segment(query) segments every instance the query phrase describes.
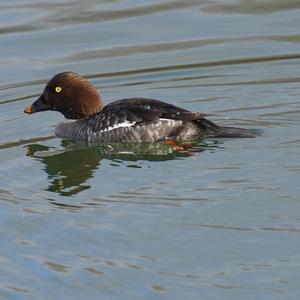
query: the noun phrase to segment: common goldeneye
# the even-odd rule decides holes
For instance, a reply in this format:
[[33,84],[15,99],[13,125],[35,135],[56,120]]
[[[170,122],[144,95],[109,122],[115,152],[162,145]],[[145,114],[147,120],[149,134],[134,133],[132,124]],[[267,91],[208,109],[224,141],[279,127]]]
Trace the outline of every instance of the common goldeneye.
[[219,126],[205,118],[205,114],[197,112],[192,112],[187,110],[159,100],[139,98],[131,98],[114,101],[104,107],[100,96],[96,89],[89,81],[78,74],[73,72],[64,72],[56,75],[49,81],[40,97],[30,106],[24,109],[24,113],[31,114],[37,112],[50,110],[61,112],[67,119],[71,119],[74,121],[61,123],[56,126],[55,133],[58,137],[75,139],[91,143],[149,142],[166,141],[170,140],[177,141],[183,141],[208,137],[218,137],[222,138],[229,137],[233,138],[250,137],[256,137],[253,133],[246,129],[231,127]]

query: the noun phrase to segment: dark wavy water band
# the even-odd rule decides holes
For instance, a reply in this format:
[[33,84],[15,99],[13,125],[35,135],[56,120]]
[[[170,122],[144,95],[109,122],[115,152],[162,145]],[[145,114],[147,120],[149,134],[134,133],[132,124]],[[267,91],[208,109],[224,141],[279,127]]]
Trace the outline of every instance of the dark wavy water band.
[[33,143],[48,140],[54,139],[56,137],[53,135],[50,136],[40,137],[28,139],[21,140],[7,143],[1,144],[0,145],[0,150],[16,147],[28,144],[29,143]]
[[[203,68],[213,67],[225,65],[249,64],[256,63],[261,63],[273,61],[287,60],[300,59],[300,53],[293,53],[289,54],[278,55],[266,56],[252,57],[246,58],[234,59],[215,61],[187,64],[181,64],[149,68],[135,69],[130,70],[113,72],[102,73],[88,74],[84,76],[89,79],[98,78],[113,77],[133,75],[145,73],[151,73],[169,71],[190,69]],[[39,84],[46,83],[49,79],[45,79],[41,80],[36,80],[18,83],[11,84],[0,87],[0,90],[2,90]]]

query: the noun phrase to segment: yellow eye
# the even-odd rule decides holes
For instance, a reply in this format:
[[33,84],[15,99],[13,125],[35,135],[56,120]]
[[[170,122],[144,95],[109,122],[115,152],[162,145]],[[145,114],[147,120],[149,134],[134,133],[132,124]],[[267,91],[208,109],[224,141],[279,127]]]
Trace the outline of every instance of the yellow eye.
[[58,86],[56,88],[55,86],[55,91],[56,93],[60,93],[62,90],[62,88]]

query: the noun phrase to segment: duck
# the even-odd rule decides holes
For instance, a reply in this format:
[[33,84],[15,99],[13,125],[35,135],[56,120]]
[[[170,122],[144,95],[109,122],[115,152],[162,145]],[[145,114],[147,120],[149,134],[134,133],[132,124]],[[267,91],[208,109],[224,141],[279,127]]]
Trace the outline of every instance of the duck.
[[68,71],[57,74],[50,79],[38,99],[23,110],[27,115],[45,111],[54,111],[62,113],[68,121],[57,124],[55,128],[55,135],[60,138],[66,138],[85,142],[89,144],[94,143],[148,143],[170,141],[189,141],[197,139],[210,138],[252,138],[256,136],[250,130],[236,127],[220,126],[207,119],[207,114],[199,112],[193,112],[160,100],[141,98],[126,98],[114,101],[104,106],[100,94],[88,79],[75,72]]

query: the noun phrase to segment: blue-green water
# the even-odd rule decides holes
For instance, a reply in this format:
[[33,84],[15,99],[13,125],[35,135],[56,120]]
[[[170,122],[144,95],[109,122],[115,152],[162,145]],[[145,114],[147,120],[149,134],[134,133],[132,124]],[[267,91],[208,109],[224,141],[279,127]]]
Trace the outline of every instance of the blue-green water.
[[[161,0],[143,1],[65,1],[5,0],[0,2],[0,124],[1,128],[0,141],[0,299],[196,299],[299,299],[300,255],[300,158],[300,71],[300,4],[296,1],[166,1]],[[70,69],[89,77],[101,92],[105,103],[121,98],[139,96],[160,99],[193,110],[217,114],[209,118],[218,123],[262,130],[263,134],[255,139],[208,140],[198,144],[193,151],[177,151],[166,145],[135,146],[128,145],[123,149],[87,148],[53,137],[53,126],[63,118],[58,113],[48,112],[28,116],[22,112],[41,92],[46,81],[56,73]]]

